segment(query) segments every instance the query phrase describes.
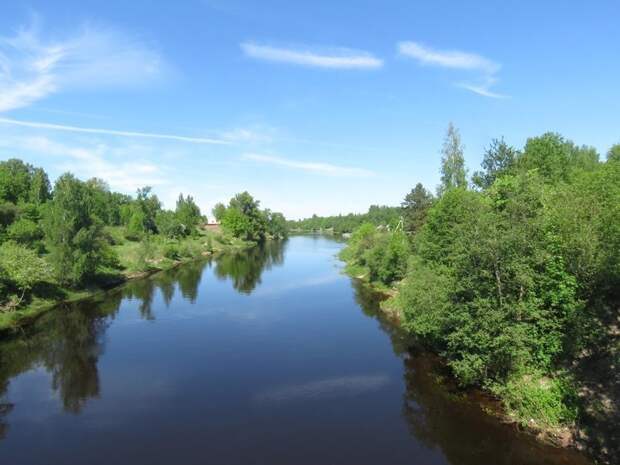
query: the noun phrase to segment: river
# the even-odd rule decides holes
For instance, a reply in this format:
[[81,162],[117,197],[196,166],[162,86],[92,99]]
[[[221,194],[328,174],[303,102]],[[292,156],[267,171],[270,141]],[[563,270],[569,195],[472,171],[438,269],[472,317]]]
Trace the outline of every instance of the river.
[[336,255],[343,244],[329,237],[296,236],[283,243],[268,243],[265,247],[189,264],[119,288],[93,299],[48,312],[20,337],[0,343],[0,463],[8,465],[121,464],[269,464],[309,464],[530,465],[589,464],[578,453],[541,445],[530,437],[484,413],[476,400],[452,387],[433,356],[409,349],[408,340],[378,312],[378,297],[344,274]]

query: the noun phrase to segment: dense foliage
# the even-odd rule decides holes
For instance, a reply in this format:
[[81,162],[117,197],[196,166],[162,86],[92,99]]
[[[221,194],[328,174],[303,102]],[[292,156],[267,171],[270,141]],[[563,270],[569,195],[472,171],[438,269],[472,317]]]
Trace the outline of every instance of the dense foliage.
[[174,210],[166,210],[149,186],[139,189],[135,197],[112,192],[104,181],[94,178],[83,182],[67,172],[59,177],[52,188],[46,172],[14,158],[0,163],[0,316],[26,306],[36,297],[55,299],[64,295],[63,289],[80,289],[118,279],[122,273],[148,270],[163,260],[177,260],[213,250],[216,238],[221,247],[242,240],[260,241],[267,237],[284,237],[287,231],[284,216],[279,213],[258,210],[258,203],[247,192],[234,196],[221,221],[228,234],[215,237],[200,228],[207,220],[192,197],[180,194]]
[[342,255],[351,271],[382,285],[397,286],[398,294],[386,304],[399,311],[404,328],[441,353],[462,385],[483,385],[501,396],[518,418],[543,428],[569,424],[578,417],[576,367],[586,355],[608,349],[617,317],[620,285],[620,165],[618,145],[611,149],[605,163],[600,161],[594,148],[576,145],[553,132],[529,139],[521,152],[509,146],[502,140],[494,140],[485,154],[481,170],[473,173],[473,189],[467,184],[458,132],[450,125],[442,154],[442,182],[436,199],[419,184],[407,196],[403,204],[407,240],[404,246],[403,232],[379,230],[368,222],[356,229]]
[[243,192],[235,195],[229,202],[228,207],[221,204],[217,204],[212,211],[221,224],[224,229],[235,237],[248,241],[262,242],[267,238],[274,238],[278,239],[285,238],[288,234],[288,230],[285,218],[281,213],[276,213],[269,210],[259,210],[260,201],[256,200],[247,192]]
[[307,232],[332,232],[338,234],[349,233],[359,227],[364,223],[368,223],[389,228],[395,228],[398,224],[401,218],[402,213],[400,207],[395,207],[371,205],[367,213],[359,214],[352,214],[323,217],[314,215],[310,218],[288,222],[291,229]]

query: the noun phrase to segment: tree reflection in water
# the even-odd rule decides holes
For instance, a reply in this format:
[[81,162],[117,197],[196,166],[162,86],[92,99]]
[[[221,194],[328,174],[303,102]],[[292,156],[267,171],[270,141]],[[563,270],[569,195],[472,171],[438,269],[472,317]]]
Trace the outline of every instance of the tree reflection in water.
[[[57,392],[65,411],[78,414],[89,399],[98,397],[100,392],[98,362],[105,349],[104,337],[106,329],[118,311],[123,298],[137,300],[141,317],[147,320],[154,320],[153,304],[155,300],[155,293],[158,289],[167,308],[173,300],[177,287],[184,299],[195,303],[206,262],[199,260],[148,278],[129,282],[123,287],[85,301],[60,307],[45,314],[21,334],[0,343],[0,440],[4,437],[9,427],[5,420],[14,406],[6,400],[9,383],[12,378],[37,367],[43,367],[51,376],[51,389]],[[264,270],[283,263],[284,243],[274,241],[247,251],[214,258],[216,275],[223,279],[230,277],[236,290],[248,294],[257,286]]]
[[248,250],[241,251],[237,253],[223,254],[215,258],[215,275],[222,280],[229,278],[232,280],[233,286],[238,292],[250,295],[261,281],[261,276],[264,271],[283,264],[286,241],[268,241],[263,244]]

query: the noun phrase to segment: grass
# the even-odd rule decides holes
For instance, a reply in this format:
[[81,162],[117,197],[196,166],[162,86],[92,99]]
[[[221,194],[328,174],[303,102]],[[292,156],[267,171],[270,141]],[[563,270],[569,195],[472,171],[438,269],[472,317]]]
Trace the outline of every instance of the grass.
[[42,283],[33,290],[30,300],[24,305],[15,310],[0,312],[0,334],[14,331],[36,319],[36,317],[62,303],[78,301],[131,279],[142,277],[148,274],[173,268],[181,263],[205,256],[229,251],[246,249],[255,245],[254,243],[231,237],[224,234],[199,230],[193,235],[179,239],[169,239],[158,236],[151,236],[145,241],[126,240],[123,227],[106,227],[105,232],[112,249],[118,258],[118,267],[102,269],[92,284],[81,289],[73,289],[61,287],[54,283]]
[[574,386],[565,376],[559,375],[553,378],[547,377],[536,371],[525,375],[514,375],[504,384],[495,386],[490,389],[502,399],[508,415],[521,425],[529,428],[550,431],[573,425],[577,417],[577,396]]

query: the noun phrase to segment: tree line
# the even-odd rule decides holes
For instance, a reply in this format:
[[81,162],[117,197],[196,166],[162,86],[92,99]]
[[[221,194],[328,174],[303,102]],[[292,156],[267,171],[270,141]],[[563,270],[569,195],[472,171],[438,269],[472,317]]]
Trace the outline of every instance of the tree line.
[[[459,131],[450,124],[441,153],[441,183],[434,194],[419,183],[402,200],[403,230],[384,231],[369,222],[357,227],[342,254],[351,273],[364,276],[381,287],[396,287],[397,293],[384,305],[398,312],[403,327],[424,344],[442,354],[460,384],[482,386],[502,398],[509,412],[518,420],[536,428],[546,429],[578,425],[590,414],[590,400],[578,395],[584,386],[596,386],[608,396],[617,391],[614,360],[620,345],[613,329],[617,325],[620,284],[620,144],[611,147],[604,162],[594,148],[577,145],[554,132],[528,139],[522,150],[510,146],[502,139],[493,140],[485,151],[481,169],[469,175],[465,163]],[[600,373],[587,372],[587,365],[595,359]]]
[[366,213],[358,214],[352,213],[345,215],[337,215],[324,217],[313,215],[312,217],[299,220],[292,220],[288,222],[289,228],[292,229],[305,232],[332,232],[336,234],[350,233],[364,223],[370,223],[376,226],[383,226],[389,229],[398,226],[402,212],[400,207],[381,206],[377,205],[371,205]]
[[[111,191],[103,180],[95,178],[83,181],[68,173],[61,175],[52,186],[45,171],[16,158],[0,162],[0,314],[22,307],[30,301],[35,290],[44,297],[59,293],[53,287],[79,289],[100,284],[130,268],[134,271],[148,268],[161,260],[173,261],[185,256],[195,256],[212,249],[214,240],[225,246],[236,240],[260,242],[268,238],[286,236],[286,221],[282,214],[258,209],[259,204],[247,191],[232,198],[221,219],[223,233],[213,238],[199,227],[208,221],[191,195],[180,194],[173,210],[165,209],[150,187],[139,188],[134,196]],[[218,217],[221,205],[215,208]]]

